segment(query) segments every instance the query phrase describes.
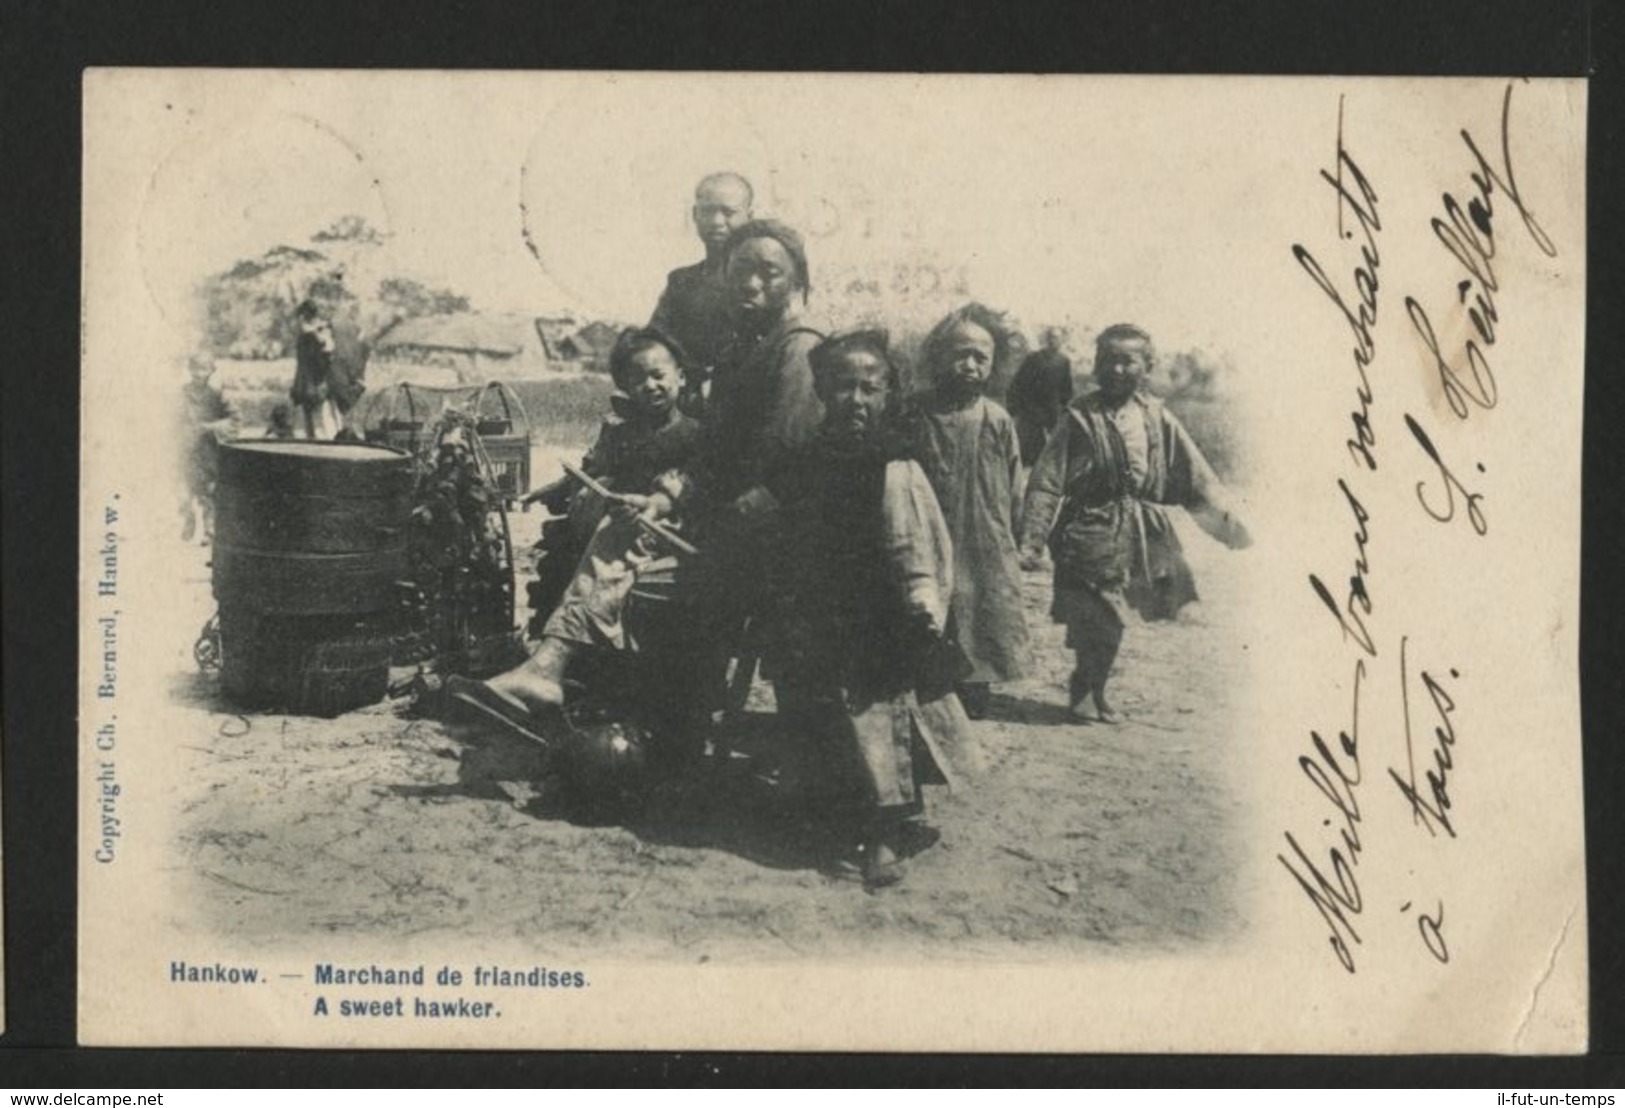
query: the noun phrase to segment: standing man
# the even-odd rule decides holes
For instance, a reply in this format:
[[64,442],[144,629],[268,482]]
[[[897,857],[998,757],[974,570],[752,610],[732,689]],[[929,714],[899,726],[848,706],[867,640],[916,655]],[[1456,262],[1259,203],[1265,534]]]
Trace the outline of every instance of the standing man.
[[305,438],[333,440],[342,426],[333,393],[333,377],[335,342],[331,327],[313,300],[306,299],[295,310],[297,333],[295,348],[295,376],[290,392],[290,399],[302,411]]
[[1029,468],[1035,465],[1050,434],[1073,397],[1072,363],[1059,348],[1059,336],[1052,330],[1046,334],[1043,348],[1028,355],[1023,361],[1006,393],[1006,407],[1014,418],[1019,441],[1021,462]]
[[695,190],[692,219],[706,253],[704,261],[672,271],[649,324],[671,335],[682,348],[688,360],[685,388],[679,407],[687,414],[698,417],[704,414],[712,375],[730,334],[730,299],[724,275],[729,234],[752,219],[753,188],[745,178],[735,172],[718,172],[701,179]]
[[313,300],[305,299],[295,310],[297,326],[295,379],[290,390],[290,400],[303,411],[306,438],[332,440],[346,435],[345,415],[363,391],[358,364],[340,355],[332,326]]

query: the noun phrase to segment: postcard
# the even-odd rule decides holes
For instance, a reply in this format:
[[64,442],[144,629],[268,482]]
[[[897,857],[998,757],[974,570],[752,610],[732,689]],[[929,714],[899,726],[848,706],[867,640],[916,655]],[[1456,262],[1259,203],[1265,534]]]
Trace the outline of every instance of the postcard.
[[89,69],[84,76],[79,1037],[90,1045],[858,1051],[1580,1052],[1587,1046],[1586,900],[1577,669],[1587,86],[1582,80]]

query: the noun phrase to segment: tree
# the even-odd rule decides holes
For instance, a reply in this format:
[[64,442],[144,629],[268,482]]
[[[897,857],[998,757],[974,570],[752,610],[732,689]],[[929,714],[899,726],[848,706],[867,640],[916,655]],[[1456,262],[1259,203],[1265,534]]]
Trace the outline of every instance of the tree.
[[379,284],[377,299],[381,306],[391,311],[397,319],[463,312],[470,310],[470,299],[445,289],[430,287],[414,279],[405,277],[386,277]]
[[255,259],[246,259],[204,281],[200,290],[204,301],[205,346],[217,356],[260,358],[284,357],[292,352],[296,331],[292,313],[301,299],[314,299],[335,323],[355,317],[358,300],[345,283],[342,269],[320,252],[278,245]]
[[341,217],[328,227],[313,234],[310,241],[319,243],[342,242],[372,246],[381,245],[385,240],[386,236],[368,223],[363,216],[351,214]]
[[243,358],[277,358],[291,355],[298,332],[292,315],[299,301],[311,299],[333,323],[340,340],[364,346],[368,339],[403,319],[471,310],[469,298],[404,276],[386,276],[370,291],[352,285],[358,278],[357,259],[385,242],[386,237],[359,215],[345,215],[310,237],[319,248],[279,245],[207,278],[199,289],[204,300],[204,343],[214,355]]

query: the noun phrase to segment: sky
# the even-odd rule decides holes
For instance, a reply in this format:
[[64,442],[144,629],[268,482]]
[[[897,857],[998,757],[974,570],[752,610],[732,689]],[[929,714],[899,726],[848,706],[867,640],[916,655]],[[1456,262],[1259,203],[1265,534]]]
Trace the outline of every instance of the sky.
[[[221,95],[174,104],[176,142],[151,177],[140,224],[144,269],[160,311],[182,317],[198,279],[277,244],[299,245],[343,214],[361,214],[390,237],[379,251],[339,253],[359,281],[383,272],[407,274],[464,293],[481,309],[641,321],[651,310],[668,270],[700,257],[687,216],[694,183],[708,171],[733,168],[756,183],[757,213],[785,218],[808,236],[817,316],[835,324],[880,322],[922,328],[966,298],[981,299],[1029,324],[1141,322],[1169,347],[1226,347],[1225,298],[1212,287],[1228,238],[1245,232],[1245,208],[1272,156],[1235,158],[1236,120],[1265,89],[1237,85],[1237,97],[1193,97],[1191,84],[1138,80],[684,75],[437,75],[432,83],[402,75],[263,74],[251,98]],[[1300,156],[1292,170],[1312,182],[1312,171]]]

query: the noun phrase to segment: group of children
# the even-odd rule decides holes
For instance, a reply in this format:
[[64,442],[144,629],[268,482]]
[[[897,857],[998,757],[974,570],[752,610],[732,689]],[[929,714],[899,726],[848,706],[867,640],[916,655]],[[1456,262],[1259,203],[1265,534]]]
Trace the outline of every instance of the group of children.
[[[1246,532],[1224,498],[1222,486],[1182,426],[1141,387],[1154,359],[1149,334],[1123,324],[1103,332],[1096,352],[1097,391],[1066,407],[1027,474],[1014,420],[986,391],[996,369],[1006,361],[1013,339],[999,314],[974,302],[951,313],[927,335],[920,354],[927,389],[886,417],[925,474],[945,520],[953,556],[946,632],[966,657],[956,692],[971,719],[987,714],[992,685],[1024,678],[1031,649],[1023,609],[1023,571],[1040,567],[1047,546],[1055,568],[1053,616],[1068,627],[1067,645],[1076,653],[1068,705],[1078,722],[1118,720],[1106,691],[1129,608],[1148,619],[1171,619],[1196,593],[1165,508],[1184,505],[1201,525],[1230,546],[1246,545]],[[615,406],[580,469],[617,492],[614,512],[624,537],[599,546],[620,549],[631,517],[672,518],[681,500],[684,468],[701,445],[701,425],[679,408],[687,354],[668,333],[654,326],[624,332],[611,357]],[[597,594],[556,610],[547,625],[551,639],[627,646],[620,615],[636,564],[612,575],[592,577]],[[604,504],[569,478],[529,494],[557,511],[577,514],[572,529],[590,536],[603,514]],[[565,628],[584,619],[594,626]]]
[[[536,738],[565,702],[566,671],[591,648],[638,652],[626,615],[637,582],[651,564],[691,541],[691,603],[695,686],[708,686],[725,668],[705,659],[758,652],[779,708],[825,776],[846,776],[865,881],[882,885],[898,879],[902,822],[918,810],[921,784],[954,780],[959,763],[974,763],[974,737],[964,721],[991,709],[991,685],[1025,677],[1031,652],[1023,611],[1023,574],[1041,567],[1046,547],[1055,567],[1052,612],[1075,655],[1068,708],[1081,723],[1118,719],[1106,692],[1129,610],[1168,619],[1196,595],[1167,511],[1179,505],[1216,538],[1238,547],[1249,540],[1211,469],[1183,428],[1142,386],[1155,360],[1149,334],[1131,325],[1110,326],[1096,341],[1095,391],[1071,401],[1069,371],[1053,349],[1034,354],[1022,426],[987,392],[1017,345],[1000,314],[974,302],[952,312],[926,335],[915,375],[926,387],[910,397],[885,331],[864,329],[825,337],[799,319],[810,283],[805,246],[793,228],[752,217],[749,184],[733,174],[702,180],[692,215],[708,254],[704,263],[674,272],[650,325],[622,333],[609,361],[618,392],[595,445],[571,478],[531,495],[568,515],[579,552],[529,660],[484,682],[453,678],[447,695],[500,727]],[[1047,406],[1053,425],[1034,428],[1034,412]],[[711,719],[703,694],[691,722]]]

